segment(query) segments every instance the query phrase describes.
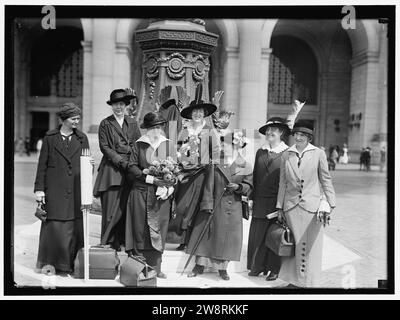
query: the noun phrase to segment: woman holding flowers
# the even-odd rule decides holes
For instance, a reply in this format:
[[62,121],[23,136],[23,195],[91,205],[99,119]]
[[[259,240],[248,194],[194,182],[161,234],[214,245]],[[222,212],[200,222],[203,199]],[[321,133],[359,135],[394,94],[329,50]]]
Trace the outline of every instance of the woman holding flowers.
[[202,96],[202,83],[196,89],[196,97],[189,105],[181,110],[181,114],[182,118],[187,119],[186,126],[181,132],[178,137],[178,161],[182,164],[183,168],[182,177],[176,193],[176,218],[171,221],[169,232],[169,238],[177,238],[180,243],[178,250],[184,250],[186,246],[192,225],[193,219],[202,208],[207,199],[201,199],[202,193],[207,171],[212,160],[219,160],[220,144],[216,131],[207,123],[206,118],[214,113],[217,108],[214,104],[204,102],[201,98]]
[[162,255],[165,245],[171,210],[171,200],[177,173],[179,172],[177,163],[169,156],[171,142],[165,136],[162,128],[166,121],[162,116],[154,112],[150,112],[145,115],[141,128],[146,129],[146,133],[136,141],[136,145],[130,157],[128,167],[128,179],[134,182],[128,200],[127,209],[126,232],[126,250],[129,255],[138,255],[144,257],[149,265],[154,267],[159,278],[167,278],[161,270]]

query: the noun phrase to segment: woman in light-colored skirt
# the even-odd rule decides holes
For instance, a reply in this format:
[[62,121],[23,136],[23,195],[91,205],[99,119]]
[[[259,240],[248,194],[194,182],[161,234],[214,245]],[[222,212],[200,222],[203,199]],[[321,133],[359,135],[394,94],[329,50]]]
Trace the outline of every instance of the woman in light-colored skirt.
[[278,214],[278,220],[285,220],[293,234],[295,242],[295,257],[283,257],[279,278],[289,283],[289,287],[319,287],[322,262],[323,240],[323,227],[329,222],[330,214],[335,206],[335,194],[328,168],[327,158],[324,151],[314,146],[310,142],[313,138],[313,124],[300,119],[294,126],[292,132],[294,136],[295,144],[282,154],[278,198],[277,202]]

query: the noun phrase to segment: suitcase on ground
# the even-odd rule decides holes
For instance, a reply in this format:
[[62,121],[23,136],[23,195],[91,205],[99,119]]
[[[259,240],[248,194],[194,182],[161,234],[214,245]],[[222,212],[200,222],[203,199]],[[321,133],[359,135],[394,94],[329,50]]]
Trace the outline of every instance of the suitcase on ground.
[[[99,245],[90,247],[89,252],[89,279],[115,279],[118,273],[118,269],[120,262],[116,250],[106,246]],[[78,253],[74,262],[74,278],[84,279],[84,250],[83,248],[78,251]]]
[[120,282],[124,285],[128,287],[156,287],[157,283],[157,272],[151,266],[147,265],[145,261],[138,257],[131,256],[121,265],[120,272]]

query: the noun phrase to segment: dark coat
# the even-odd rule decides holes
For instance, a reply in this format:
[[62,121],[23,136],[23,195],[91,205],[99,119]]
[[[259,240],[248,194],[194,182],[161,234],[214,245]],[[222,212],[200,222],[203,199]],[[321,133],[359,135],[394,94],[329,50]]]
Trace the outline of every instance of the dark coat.
[[[200,204],[200,211],[194,220],[194,224],[186,252],[191,253],[195,245],[211,214],[213,216],[209,227],[195,252],[195,255],[215,259],[233,261],[239,261],[241,256],[243,226],[242,219],[242,195],[249,195],[252,189],[251,174],[251,166],[247,163],[239,165],[236,161],[231,166],[213,165],[209,166],[208,173],[213,179],[206,178],[205,183],[202,200]],[[232,192],[224,192],[224,188],[231,182],[241,185],[238,191]]]
[[280,170],[281,159],[282,153],[269,152],[268,150],[259,149],[256,154],[253,172],[253,180],[254,190],[252,195],[253,203],[253,211],[252,216],[256,218],[266,218],[266,214],[276,211],[276,205],[278,192],[279,188]]
[[105,191],[110,187],[123,185],[125,176],[124,172],[128,163],[128,160],[135,142],[141,135],[141,133],[136,120],[125,115],[124,124],[124,130],[122,129],[113,115],[101,120],[98,133],[100,149],[103,154],[101,162],[98,169],[98,174],[95,183],[93,192],[95,197],[99,197],[101,192]]
[[[163,200],[157,200],[156,195],[157,186],[146,183],[146,176],[142,170],[150,166],[147,157],[150,153],[150,145],[142,141],[138,141],[130,157],[128,168],[128,179],[134,183],[128,199],[126,231],[126,250],[131,250],[135,249],[144,250],[156,250],[162,252],[164,249],[167,233],[172,201],[171,199]],[[161,143],[157,150],[155,151],[153,160],[160,159],[164,159],[169,156],[170,144],[168,140]]]
[[45,208],[48,214],[48,219],[65,221],[74,219],[83,216],[80,209],[81,203],[80,172],[80,158],[82,149],[88,149],[89,145],[87,136],[79,130],[74,130],[68,150],[64,145],[59,128],[46,132],[40,154],[35,183],[34,191],[44,191],[46,203]]

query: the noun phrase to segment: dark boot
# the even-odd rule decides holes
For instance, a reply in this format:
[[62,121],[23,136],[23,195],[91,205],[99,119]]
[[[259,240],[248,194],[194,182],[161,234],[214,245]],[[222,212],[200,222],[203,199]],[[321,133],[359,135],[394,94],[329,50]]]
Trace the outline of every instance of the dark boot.
[[226,270],[219,270],[219,274],[222,279],[225,280],[230,280],[230,278]]
[[180,244],[176,249],[176,250],[181,251],[186,249],[186,244]]
[[187,276],[188,277],[195,277],[199,274],[203,274],[204,268],[204,266],[198,265],[196,264],[193,269]]
[[276,273],[271,271],[267,277],[266,276],[266,281],[275,281],[278,277],[278,273]]

